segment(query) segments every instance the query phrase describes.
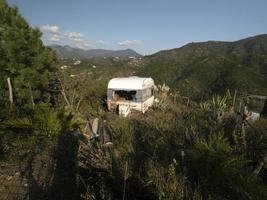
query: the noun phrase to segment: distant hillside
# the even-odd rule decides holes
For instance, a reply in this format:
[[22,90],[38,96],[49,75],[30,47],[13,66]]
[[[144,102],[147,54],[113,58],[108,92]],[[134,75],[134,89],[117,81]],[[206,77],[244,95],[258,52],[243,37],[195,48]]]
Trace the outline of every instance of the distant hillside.
[[162,51],[152,55],[144,57],[145,67],[138,73],[140,75],[153,77],[157,82],[161,83],[165,82],[185,95],[196,98],[202,98],[214,93],[222,93],[228,88],[232,90],[238,89],[238,91],[244,93],[267,94],[267,35],[260,35],[233,42],[224,42],[212,41],[197,43],[190,43],[180,48]]
[[131,49],[119,50],[112,50],[98,49],[82,50],[84,49],[75,48],[68,46],[52,45],[51,48],[55,50],[61,58],[88,58],[107,57],[139,57],[143,56],[139,54],[138,53]]

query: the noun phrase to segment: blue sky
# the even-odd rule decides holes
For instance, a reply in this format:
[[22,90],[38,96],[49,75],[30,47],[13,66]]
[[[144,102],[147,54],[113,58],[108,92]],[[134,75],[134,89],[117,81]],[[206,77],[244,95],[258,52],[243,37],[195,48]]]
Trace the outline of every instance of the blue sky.
[[69,45],[87,49],[103,48],[106,49],[122,49],[131,48],[142,54],[150,54],[165,49],[180,47],[190,42],[198,42],[211,40],[232,41],[259,34],[263,34],[267,33],[267,0],[6,0],[11,5],[17,5],[23,15],[31,25],[40,27],[43,33],[43,41],[47,44],[55,44]]

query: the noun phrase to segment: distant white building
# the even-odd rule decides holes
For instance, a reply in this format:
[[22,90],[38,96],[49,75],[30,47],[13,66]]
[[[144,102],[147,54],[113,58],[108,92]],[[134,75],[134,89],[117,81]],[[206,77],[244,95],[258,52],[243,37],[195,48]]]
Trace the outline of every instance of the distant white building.
[[59,68],[64,69],[65,69],[69,67],[66,65],[64,65]]
[[82,61],[78,60],[74,62],[74,65],[77,65],[81,63],[81,62]]

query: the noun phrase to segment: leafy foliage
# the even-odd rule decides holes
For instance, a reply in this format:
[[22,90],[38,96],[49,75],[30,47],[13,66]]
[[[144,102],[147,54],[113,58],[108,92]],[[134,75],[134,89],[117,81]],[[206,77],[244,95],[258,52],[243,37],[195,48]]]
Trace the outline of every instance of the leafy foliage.
[[[53,51],[43,46],[40,38],[41,34],[39,30],[31,28],[18,12],[16,7],[9,7],[5,1],[0,1],[0,89],[0,156],[1,162],[29,163],[27,169],[32,169],[34,165],[34,157],[40,156],[49,148],[49,156],[52,161],[50,175],[54,179],[61,179],[61,183],[56,182],[50,187],[62,190],[55,193],[61,195],[68,184],[77,190],[68,192],[81,194],[81,198],[88,199],[233,199],[267,199],[267,173],[265,160],[267,145],[267,122],[264,118],[252,123],[245,121],[240,112],[236,112],[230,90],[240,89],[241,95],[235,99],[241,98],[244,93],[252,92],[266,93],[266,87],[266,35],[233,43],[210,42],[199,44],[190,44],[178,49],[158,53],[135,63],[128,59],[87,59],[77,66],[73,64],[73,60],[63,60],[59,64]],[[159,102],[144,114],[134,113],[127,119],[105,111],[106,87],[109,78],[116,76],[127,76],[136,74],[151,76],[159,82],[169,84],[171,89],[164,84],[157,89]],[[78,146],[77,132],[86,123],[85,116],[99,116],[107,118],[108,127],[114,138],[112,147],[103,145],[96,140],[89,141],[83,138]],[[10,104],[7,81],[8,76],[11,80],[14,96],[14,103]],[[64,64],[69,66],[59,71],[59,67]],[[70,185],[67,181],[70,175],[73,179]],[[77,178],[83,183],[76,187]],[[48,180],[43,185],[48,186],[52,180]],[[73,169],[69,175],[65,170]],[[48,195],[50,191],[44,190]]]
[[233,42],[218,42],[214,41],[199,43],[191,43],[179,48],[170,50],[162,51],[152,55],[144,57],[144,67],[137,73],[142,76],[149,76],[154,78],[157,82],[161,83],[165,82],[175,90],[179,90],[182,95],[198,100],[203,99],[208,99],[214,94],[224,94],[228,88],[232,91],[237,90],[243,94],[253,93],[258,94],[267,94],[266,81],[266,63],[267,35],[261,35]]
[[44,47],[40,38],[42,33],[36,28],[31,28],[23,17],[19,13],[17,7],[9,7],[5,1],[1,1],[0,6],[0,57],[1,55],[0,68],[1,71],[0,76],[0,85],[2,93],[1,97],[1,101],[5,101],[5,98],[8,98],[6,78],[10,77],[12,83],[14,100],[15,104],[22,106],[26,104],[32,104],[44,101],[50,101],[51,96],[51,92],[49,92],[50,84],[52,80],[49,74],[57,69],[54,66],[57,59],[55,54],[51,49]]

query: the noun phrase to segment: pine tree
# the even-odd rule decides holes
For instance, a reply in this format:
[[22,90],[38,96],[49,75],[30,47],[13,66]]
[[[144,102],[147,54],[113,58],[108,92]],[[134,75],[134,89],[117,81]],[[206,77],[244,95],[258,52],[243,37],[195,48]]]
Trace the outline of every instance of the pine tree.
[[32,28],[20,14],[17,7],[9,7],[5,0],[1,0],[0,5],[0,73],[1,103],[8,101],[8,91],[7,78],[9,77],[12,84],[14,100],[14,104],[19,106],[28,105],[50,100],[51,94],[49,88],[51,84],[48,84],[52,81],[50,74],[55,71],[56,55],[51,49],[44,46],[41,40],[41,32],[36,28]]

